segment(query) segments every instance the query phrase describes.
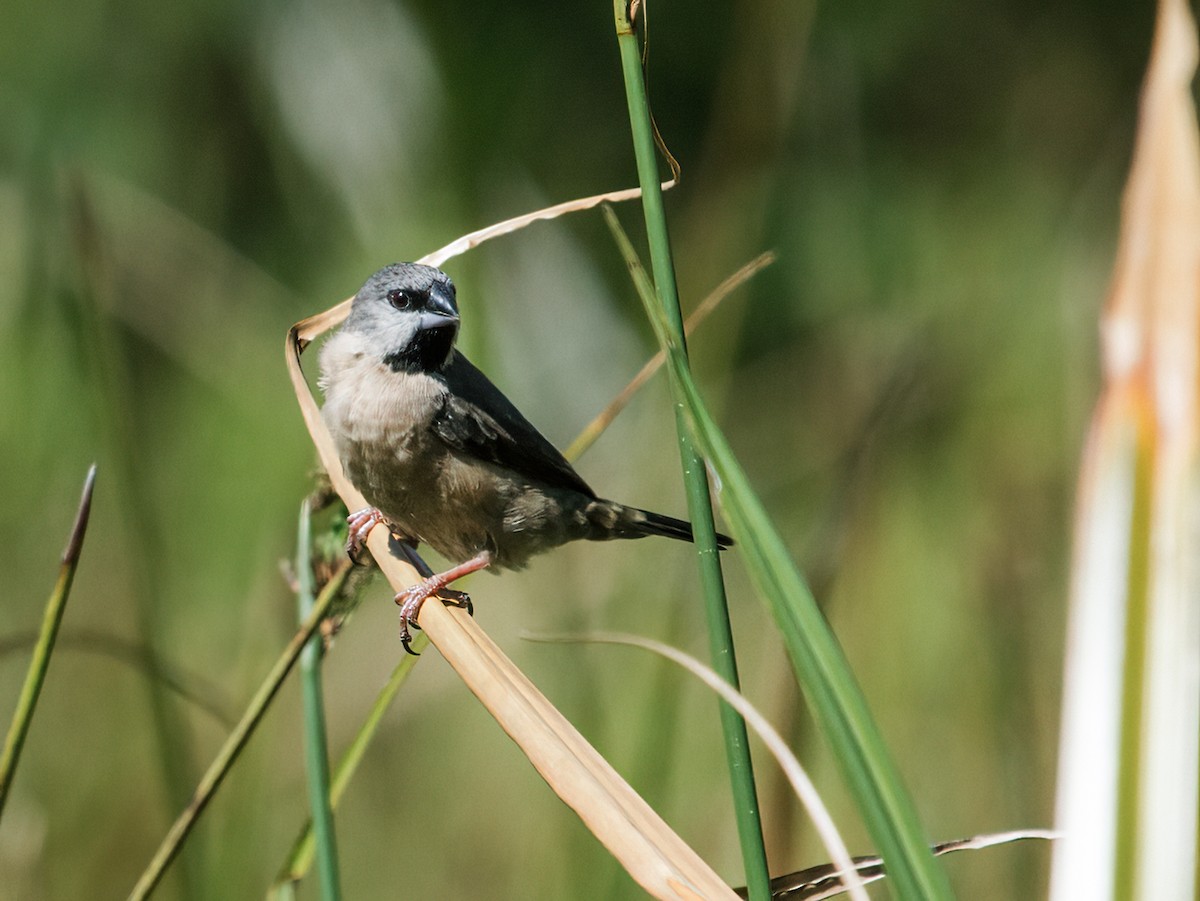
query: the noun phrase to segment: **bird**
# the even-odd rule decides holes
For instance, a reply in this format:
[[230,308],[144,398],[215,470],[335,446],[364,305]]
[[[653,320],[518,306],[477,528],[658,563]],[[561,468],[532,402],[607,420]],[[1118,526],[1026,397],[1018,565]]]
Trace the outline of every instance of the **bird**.
[[[321,347],[319,387],[324,395],[322,413],[346,476],[371,505],[348,516],[352,556],[375,526],[382,524],[413,549],[424,543],[455,564],[396,595],[404,648],[412,654],[410,629],[424,601],[435,595],[448,603],[469,604],[469,597],[446,586],[476,570],[522,569],[532,556],[574,540],[634,539],[655,535],[693,541],[689,522],[601,498],[514,404],[455,346],[461,320],[454,283],[442,270],[419,263],[390,264],[371,275],[354,297],[345,324]],[[730,547],[733,539],[717,533],[718,548]]]

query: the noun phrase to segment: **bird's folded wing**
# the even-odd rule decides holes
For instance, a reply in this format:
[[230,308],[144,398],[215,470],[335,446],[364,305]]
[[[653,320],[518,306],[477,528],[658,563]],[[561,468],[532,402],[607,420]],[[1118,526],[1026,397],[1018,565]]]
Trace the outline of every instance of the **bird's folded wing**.
[[453,450],[506,468],[521,476],[539,481],[550,486],[579,492],[589,497],[595,497],[595,493],[560,453],[463,354],[456,352],[440,374],[449,389],[432,424],[435,434]]

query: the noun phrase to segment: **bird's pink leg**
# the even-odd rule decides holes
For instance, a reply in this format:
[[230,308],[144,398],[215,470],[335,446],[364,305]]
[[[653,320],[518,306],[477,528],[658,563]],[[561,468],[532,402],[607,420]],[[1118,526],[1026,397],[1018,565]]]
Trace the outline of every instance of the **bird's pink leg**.
[[383,515],[377,508],[369,507],[351,513],[347,518],[349,536],[346,549],[348,554],[352,559],[356,560],[364,545],[369,534],[374,527],[385,522]]
[[492,561],[490,552],[484,551],[474,557],[441,573],[430,576],[415,585],[396,595],[395,601],[400,607],[401,639],[406,651],[412,653],[410,646],[412,638],[409,628],[410,624],[419,628],[416,618],[423,603],[432,596],[452,595],[446,600],[454,605],[470,609],[470,599],[465,593],[449,591],[446,586],[460,578],[489,566]]

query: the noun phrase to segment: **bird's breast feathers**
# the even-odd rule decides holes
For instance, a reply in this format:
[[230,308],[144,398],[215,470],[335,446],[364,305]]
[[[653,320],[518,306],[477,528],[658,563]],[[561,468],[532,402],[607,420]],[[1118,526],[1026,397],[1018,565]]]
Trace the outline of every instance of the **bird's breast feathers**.
[[383,506],[372,498],[384,481],[394,488],[419,480],[423,468],[428,478],[430,467],[437,464],[441,450],[429,428],[434,415],[441,406],[446,387],[431,376],[392,371],[384,362],[356,346],[353,336],[343,331],[328,341],[321,354],[322,385],[325,395],[324,416],[350,480],[377,506]]
[[577,493],[554,489],[447,443],[433,423],[446,415],[448,386],[441,377],[393,370],[377,357],[363,350],[353,335],[343,331],[329,340],[321,352],[322,386],[326,396],[323,413],[348,478],[394,527],[406,535],[428,544],[450,559],[467,559],[484,549],[493,551],[497,567],[519,567],[546,542],[551,546],[582,535],[586,524],[578,513],[567,514],[562,505],[569,494],[573,501]]

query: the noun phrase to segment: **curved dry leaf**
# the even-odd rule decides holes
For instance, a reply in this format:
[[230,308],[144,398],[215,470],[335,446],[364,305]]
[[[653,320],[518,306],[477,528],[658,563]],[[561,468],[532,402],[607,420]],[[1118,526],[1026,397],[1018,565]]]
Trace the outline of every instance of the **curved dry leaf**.
[[1104,383],[1085,448],[1077,506],[1056,820],[1066,836],[1055,853],[1050,897],[1193,897],[1196,885],[1197,827],[1200,804],[1200,692],[1195,663],[1200,657],[1200,530],[1196,523],[1198,419],[1200,412],[1200,148],[1192,89],[1197,59],[1196,25],[1184,0],[1161,0],[1129,178],[1126,186],[1112,288],[1102,320]]
[[[436,603],[423,606],[418,621],[427,636],[523,752],[559,797],[569,805],[642,887],[654,897],[668,899],[735,899],[732,890],[678,837],[511,662],[469,616]],[[350,303],[345,302],[296,324],[288,332],[285,352],[289,374],[309,433],[334,487],[351,510],[367,506],[364,498],[347,480],[300,365],[300,355],[310,342],[345,319]],[[611,201],[636,198],[641,193],[636,190],[599,195],[531,213],[467,235],[420,260],[433,266],[490,238],[514,231],[529,223]],[[412,565],[391,555],[386,530],[374,529],[366,544],[390,583],[399,592],[420,578]]]
[[778,732],[748,699],[722,678],[718,673],[695,658],[667,644],[637,635],[621,633],[588,633],[577,637],[525,636],[534,641],[593,642],[619,644],[641,648],[664,657],[682,667],[701,681],[738,712],[775,758],[809,816],[819,837],[834,861],[831,872],[838,879],[839,891],[848,893],[854,901],[869,901],[856,867],[828,810],[806,771]]
[[[846,893],[847,889],[843,881],[843,870],[835,864],[823,864],[771,879],[772,898],[778,901],[820,901]],[[935,857],[965,850],[978,850],[1025,840],[1055,840],[1061,838],[1060,834],[1049,830],[1032,829],[982,835],[940,843],[931,847]],[[885,879],[887,875],[881,857],[873,854],[854,858],[854,870],[861,881],[868,884]]]

